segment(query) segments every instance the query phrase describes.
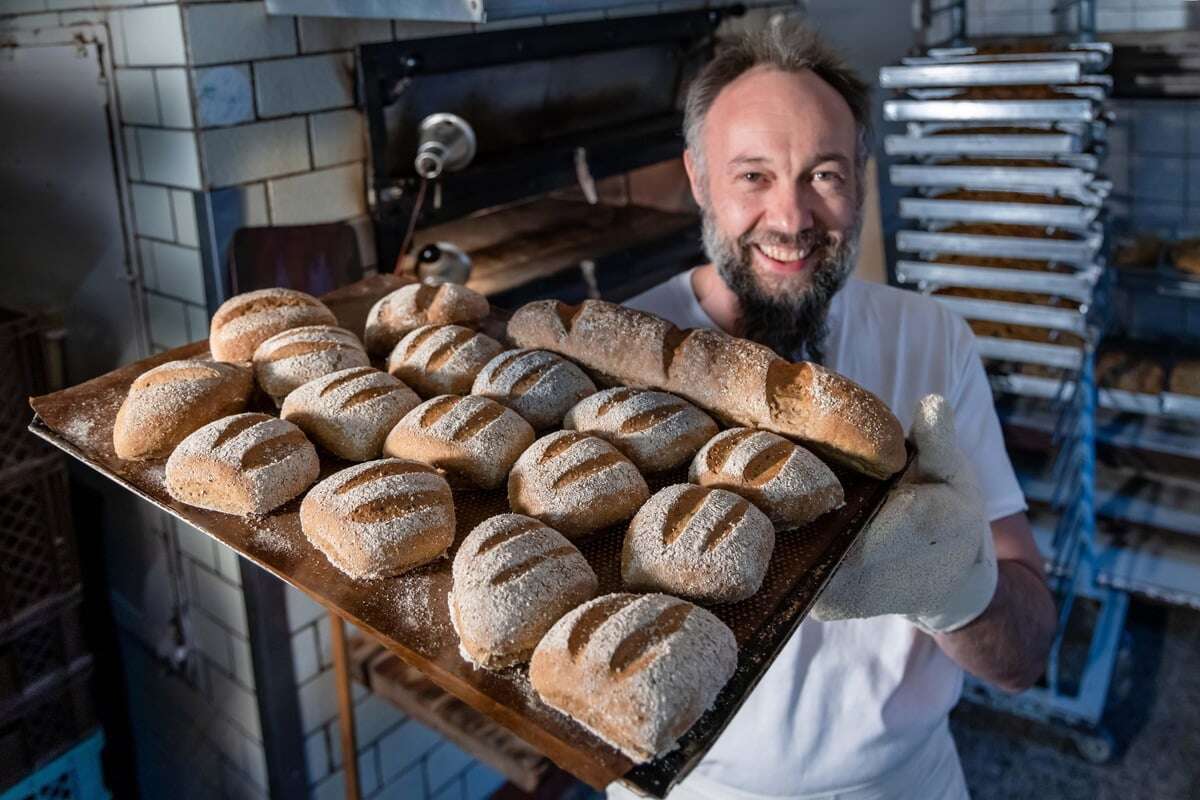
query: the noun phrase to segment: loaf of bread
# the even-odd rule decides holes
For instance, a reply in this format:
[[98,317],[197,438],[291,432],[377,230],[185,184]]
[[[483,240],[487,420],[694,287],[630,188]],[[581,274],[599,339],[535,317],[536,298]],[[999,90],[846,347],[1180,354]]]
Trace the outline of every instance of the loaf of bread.
[[587,300],[577,307],[546,299],[519,308],[508,324],[508,337],[519,346],[552,350],[578,362],[611,383],[670,391],[692,402],[730,424],[762,428],[797,439],[826,458],[879,478],[890,476],[903,467],[906,457],[902,426],[883,401],[849,379],[810,362],[792,363],[776,356],[769,348],[713,330],[681,330],[657,316],[596,300]]
[[445,479],[425,464],[395,459],[382,459],[352,466],[323,479],[305,497],[301,504],[300,519],[304,535],[339,569],[354,579],[372,579],[397,575],[442,556],[454,540],[455,512],[451,490]]
[[612,388],[593,395],[580,402],[567,413],[563,421],[563,427],[598,436],[610,442],[646,474],[672,469],[688,462],[702,446],[719,431],[711,417],[681,398],[664,392],[629,388]]
[[288,394],[282,405],[281,417],[297,425],[317,444],[337,457],[353,461],[365,461],[379,458],[387,435],[404,416],[421,402],[415,393],[393,376],[368,366],[342,370],[311,380]]
[[289,329],[266,339],[255,351],[253,361],[256,378],[260,387],[280,405],[290,392],[313,379],[349,368],[369,366],[369,358],[361,343],[351,332],[334,326],[316,325]]
[[475,396],[443,395],[424,402],[405,415],[387,436],[384,446],[385,455],[420,461],[442,470],[455,479],[483,488],[497,488],[503,484],[517,458],[534,441],[534,432],[527,422],[513,411],[487,398]]
[[243,411],[253,390],[253,372],[245,365],[197,360],[181,360],[168,362],[146,371],[133,382],[116,416],[113,432],[114,451],[119,458],[136,460],[165,457],[187,436],[202,426],[220,418]]
[[726,490],[700,487],[692,484],[679,484],[666,487],[654,494],[638,512],[629,525],[622,549],[622,578],[626,588],[666,592],[699,601],[718,603],[741,601],[756,593],[762,584],[775,544],[774,527],[765,514],[744,498]]
[[301,494],[315,481],[319,473],[319,461],[315,448],[300,429],[290,422],[259,413],[244,413],[223,418],[201,427],[182,441],[168,459],[165,470],[166,488],[174,499],[193,506],[243,516],[263,515]]
[[1179,360],[1174,366],[1171,372],[1169,390],[1174,393],[1196,396],[1200,396],[1200,360],[1194,359]]
[[486,668],[496,669],[527,661],[541,638],[561,616],[594,596],[598,586],[597,577],[580,551],[562,535],[537,520],[517,514],[501,514],[484,521],[468,535],[456,553],[452,568],[453,585],[448,598],[452,623],[460,639],[460,650],[468,661]]
[[560,427],[567,411],[579,401],[597,391],[595,385],[579,367],[554,353],[538,350],[515,350],[502,353],[487,363],[477,376],[472,387],[472,394],[488,397],[516,411],[538,430]]
[[801,446],[770,432],[745,428],[735,428],[723,432],[707,443],[694,458],[689,471],[689,480],[701,486],[725,489],[744,497],[765,513],[779,531],[799,527],[844,504],[843,488],[836,476],[822,461]]
[[486,335],[458,325],[430,325],[413,330],[396,345],[388,358],[388,371],[403,381],[425,398],[443,394],[468,394],[476,377],[485,365],[505,349],[500,343]]
[[436,285],[418,283],[405,286],[384,296],[371,309],[367,318],[364,338],[369,352],[381,355],[389,353],[403,336],[416,328],[428,325],[456,324],[474,327],[487,316],[491,308],[485,296],[463,286],[451,283]]
[[555,624],[535,648],[529,668],[530,683],[544,703],[568,715],[634,761],[642,764],[671,749],[712,704],[737,667],[737,642],[731,630],[711,613],[689,602],[661,594],[620,594],[604,595],[574,609]]
[[558,431],[540,438],[521,454],[509,475],[508,496],[511,510],[539,519],[570,538],[577,538],[629,519],[649,497],[649,489],[644,479],[633,463],[606,441],[576,431]]
[[336,325],[336,319],[333,313],[317,299],[303,292],[279,288],[247,292],[234,296],[221,305],[213,317],[210,325],[209,346],[214,360],[231,362],[249,362],[260,344],[277,333],[293,328],[311,325]]

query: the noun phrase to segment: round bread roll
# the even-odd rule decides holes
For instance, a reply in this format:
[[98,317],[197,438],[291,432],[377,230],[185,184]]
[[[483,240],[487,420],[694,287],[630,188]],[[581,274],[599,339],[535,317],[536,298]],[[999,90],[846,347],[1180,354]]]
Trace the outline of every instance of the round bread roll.
[[113,432],[114,449],[118,458],[134,460],[166,457],[185,437],[209,422],[244,410],[253,389],[253,373],[246,365],[196,360],[180,360],[165,363],[146,371],[133,382],[116,416]]
[[279,288],[247,292],[229,299],[219,307],[210,324],[209,345],[214,360],[230,362],[250,362],[258,346],[276,333],[293,328],[311,325],[336,325],[336,319],[333,313],[317,299],[303,292]]
[[296,424],[319,445],[337,457],[353,461],[364,461],[379,458],[387,435],[400,419],[421,402],[415,393],[393,376],[370,367],[353,367],[311,380],[288,394],[282,405],[281,417]]
[[280,405],[289,393],[312,379],[348,368],[369,366],[369,359],[365,350],[354,334],[342,328],[325,325],[317,325],[289,329],[267,339],[256,349],[253,359],[255,374],[260,387]]
[[744,498],[723,489],[708,489],[689,484],[677,484],[660,490],[635,515],[627,531],[622,552],[622,577],[626,587],[660,590],[697,600],[718,603],[743,600],[758,591],[766,572],[775,542],[774,527],[765,514]]
[[664,392],[618,387],[593,394],[568,411],[563,421],[564,428],[577,430],[600,437],[610,442],[644,472],[651,473],[669,470],[688,462],[702,445],[718,433],[718,426],[707,414],[681,398]]
[[490,312],[489,303],[483,295],[458,284],[446,283],[435,286],[416,282],[393,291],[376,302],[368,314],[364,336],[368,351],[381,355],[389,353],[405,334],[424,325],[458,324],[468,326],[478,325]]
[[544,436],[522,453],[509,475],[508,496],[511,510],[537,518],[571,538],[577,538],[629,519],[650,495],[647,483],[634,465],[609,443],[596,437],[573,431],[559,431]]
[[382,459],[352,466],[323,479],[305,497],[301,504],[300,519],[303,533],[338,569],[355,579],[372,579],[397,575],[438,558],[445,553],[453,541],[456,523],[452,492],[446,480],[425,464],[396,459]]
[[319,473],[319,460],[314,447],[299,428],[289,422],[259,413],[244,413],[217,420],[200,428],[182,441],[167,460],[165,472],[167,490],[174,499],[198,507],[242,516],[263,515],[299,495],[315,481]]
[[712,613],[689,602],[661,594],[618,594],[603,595],[574,609],[557,622],[535,648],[528,671],[531,684],[543,702],[574,719],[634,761],[642,764],[670,750],[678,739],[706,712],[737,667],[738,649],[734,633]]
[[774,433],[747,428],[734,428],[723,432],[709,441],[694,458],[689,471],[689,480],[701,486],[721,488],[734,492],[749,500],[769,517],[778,531],[799,527],[844,504],[843,487],[831,469],[808,450]]
[[519,413],[536,429],[541,430],[560,426],[567,411],[579,401],[596,392],[596,386],[580,368],[555,353],[537,350],[515,350],[501,353],[486,364],[475,379],[471,392],[495,400]]
[[426,401],[405,415],[387,436],[383,449],[386,455],[420,461],[443,470],[449,475],[483,488],[497,488],[503,484],[514,462],[534,439],[534,432],[527,422],[510,409],[484,397],[445,395]]
[[456,554],[452,568],[453,586],[448,598],[451,620],[461,642],[460,650],[468,661],[486,668],[496,669],[527,661],[534,648],[551,626],[567,612],[594,596],[599,584],[595,574],[579,550],[558,532],[529,517],[516,514],[500,514],[482,522],[466,537]]
[[409,333],[395,346],[388,359],[388,371],[403,381],[425,398],[443,394],[468,394],[476,376],[491,359],[503,352],[504,348],[499,342],[486,335],[458,325],[423,326]]

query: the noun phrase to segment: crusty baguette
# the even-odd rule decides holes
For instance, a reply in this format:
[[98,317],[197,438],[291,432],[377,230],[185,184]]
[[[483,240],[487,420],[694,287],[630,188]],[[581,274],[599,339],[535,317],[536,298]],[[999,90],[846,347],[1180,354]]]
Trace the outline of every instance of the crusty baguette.
[[661,594],[608,594],[581,605],[558,621],[535,648],[529,668],[530,682],[544,703],[570,716],[637,763],[645,762],[670,749],[712,704],[737,667],[737,642],[731,630],[711,613],[687,601]]
[[596,391],[595,385],[580,368],[557,354],[540,350],[514,350],[502,353],[487,363],[477,376],[472,387],[472,394],[489,397],[521,414],[535,429],[542,430],[561,426],[566,413],[575,403]]
[[333,313],[317,299],[303,292],[280,288],[274,288],[248,292],[234,296],[222,304],[215,313],[210,324],[209,345],[213,358],[219,361],[246,362],[251,360],[258,346],[273,335],[292,328],[310,325],[336,325],[336,319]]
[[387,435],[403,416],[421,403],[419,397],[400,381],[387,373],[365,366],[342,370],[311,380],[288,394],[281,407],[281,418],[292,422],[302,429],[314,442],[339,458],[360,462],[379,458]]
[[113,432],[114,450],[119,458],[135,460],[166,457],[187,436],[202,426],[220,418],[243,411],[253,389],[253,373],[246,365],[198,360],[170,361],[145,372],[134,381],[116,416]]
[[545,349],[560,353],[585,366],[607,383],[665,390],[680,395],[727,422],[770,430],[797,439],[826,458],[876,477],[888,477],[904,466],[906,456],[902,426],[883,401],[846,377],[809,362],[793,363],[780,358],[766,347],[713,330],[682,330],[653,315],[593,299],[572,307],[553,300],[532,302],[517,310],[508,324],[508,337],[520,347]]
[[369,366],[369,358],[357,336],[345,329],[327,325],[314,325],[288,329],[268,338],[255,350],[253,361],[256,378],[260,387],[280,405],[289,393],[312,379],[348,368]]
[[382,355],[388,354],[405,334],[424,325],[457,324],[470,327],[476,325],[488,315],[490,307],[486,297],[466,287],[451,283],[436,285],[414,283],[396,290],[382,298],[371,308],[367,318],[364,337],[367,348],[371,353]]

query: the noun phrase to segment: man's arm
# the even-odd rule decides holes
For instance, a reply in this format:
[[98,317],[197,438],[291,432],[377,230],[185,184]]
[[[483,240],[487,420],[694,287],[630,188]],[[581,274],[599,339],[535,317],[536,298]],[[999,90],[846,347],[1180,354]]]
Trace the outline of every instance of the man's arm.
[[1019,692],[1033,685],[1043,672],[1057,624],[1057,614],[1054,600],[1045,580],[1041,556],[1034,541],[1029,523],[1024,513],[1017,513],[994,521],[991,525],[998,565],[998,581],[993,599],[983,614],[964,627],[951,633],[935,635],[935,641],[948,656],[973,675],[1006,691]]

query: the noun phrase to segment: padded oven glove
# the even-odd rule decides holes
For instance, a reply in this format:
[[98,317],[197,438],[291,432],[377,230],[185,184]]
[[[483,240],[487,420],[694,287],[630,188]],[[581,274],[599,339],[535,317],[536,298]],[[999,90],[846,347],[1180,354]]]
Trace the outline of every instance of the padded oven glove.
[[896,486],[813,606],[813,616],[825,621],[901,614],[928,633],[947,633],[961,628],[979,616],[989,605],[997,584],[997,566],[992,535],[971,465],[956,445],[953,412],[941,395],[929,395],[921,401],[910,434],[918,450],[915,481]]

